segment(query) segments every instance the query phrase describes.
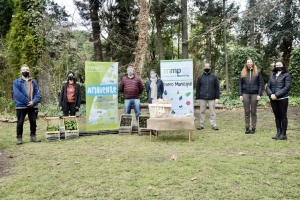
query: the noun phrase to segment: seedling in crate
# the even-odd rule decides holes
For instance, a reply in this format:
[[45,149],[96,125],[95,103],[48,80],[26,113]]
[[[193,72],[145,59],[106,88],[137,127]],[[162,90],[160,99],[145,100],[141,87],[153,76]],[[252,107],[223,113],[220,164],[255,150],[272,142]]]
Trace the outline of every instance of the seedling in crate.
[[65,126],[65,130],[77,130],[77,124],[75,120],[67,120],[64,122]]
[[48,125],[46,130],[49,132],[54,131],[59,131],[59,126],[57,125]]
[[139,120],[139,127],[142,128],[147,128],[147,119],[150,117],[140,117]]
[[132,118],[122,118],[121,121],[120,125],[123,126],[131,126],[131,122]]

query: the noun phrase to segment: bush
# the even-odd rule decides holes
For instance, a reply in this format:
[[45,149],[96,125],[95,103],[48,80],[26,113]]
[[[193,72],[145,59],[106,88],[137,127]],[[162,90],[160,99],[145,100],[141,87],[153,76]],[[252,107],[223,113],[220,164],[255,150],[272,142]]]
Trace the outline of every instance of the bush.
[[6,97],[0,97],[0,110],[1,114],[3,112],[10,113],[15,112],[15,108],[14,101],[10,99],[4,98]]
[[291,90],[290,94],[294,96],[300,96],[300,73],[299,75],[300,67],[300,45],[298,45],[298,47],[292,51],[292,54],[290,60],[290,64],[289,69],[290,67],[290,73],[292,77],[292,81]]

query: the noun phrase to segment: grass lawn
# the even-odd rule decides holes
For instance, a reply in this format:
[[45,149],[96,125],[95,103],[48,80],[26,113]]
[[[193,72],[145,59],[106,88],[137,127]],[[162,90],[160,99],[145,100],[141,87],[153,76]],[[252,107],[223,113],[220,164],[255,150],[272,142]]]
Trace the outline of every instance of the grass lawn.
[[[119,134],[87,136],[72,140],[63,140],[56,142],[46,142],[44,134],[45,123],[42,119],[38,119],[38,137],[42,139],[42,143],[29,143],[29,123],[25,122],[24,137],[24,144],[19,146],[15,145],[15,124],[0,122],[0,151],[3,158],[9,160],[9,165],[4,168],[0,174],[0,199],[163,199],[284,199],[300,199],[300,150],[299,117],[300,109],[296,107],[289,107],[289,125],[287,133],[288,141],[275,141],[270,138],[275,135],[275,125],[272,110],[268,107],[258,109],[258,119],[257,132],[253,135],[244,134],[244,113],[242,109],[226,110],[217,110],[217,123],[220,130],[216,131],[212,130],[209,121],[208,109],[204,130],[194,130],[193,139],[189,144],[187,131],[161,132],[158,138],[153,138],[150,144],[149,136],[127,135],[117,135]],[[85,130],[85,120],[83,117],[80,121],[80,129]],[[195,110],[197,118],[200,110]],[[196,126],[200,125],[198,120]]]

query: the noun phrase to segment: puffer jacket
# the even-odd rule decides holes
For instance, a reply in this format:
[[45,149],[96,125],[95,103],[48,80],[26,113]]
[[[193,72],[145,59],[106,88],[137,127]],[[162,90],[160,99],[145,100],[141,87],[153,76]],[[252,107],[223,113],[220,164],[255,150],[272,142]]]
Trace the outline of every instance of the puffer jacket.
[[247,73],[247,77],[241,78],[243,77],[240,77],[239,82],[239,91],[238,89],[239,96],[242,96],[244,94],[257,94],[260,96],[262,96],[263,86],[263,79],[262,75],[260,71],[258,71],[258,75],[257,76],[253,76],[253,72],[251,72],[251,82],[250,79],[250,70],[248,70]]
[[[156,83],[157,87],[157,99],[161,98],[161,99],[163,98],[164,86],[163,81],[160,79],[158,79]],[[151,93],[151,89],[150,84],[151,86],[151,80],[148,80],[146,84],[146,90],[148,99],[148,103],[152,103]]]
[[144,89],[144,85],[142,83],[141,79],[135,75],[131,78],[130,79],[127,75],[123,77],[119,86],[119,90],[124,94],[124,99],[136,99],[140,98],[140,94],[142,93]]
[[270,98],[271,94],[276,94],[274,95],[278,98],[276,99],[284,98],[289,96],[289,92],[291,88],[291,76],[290,74],[286,72],[282,72],[278,77],[276,81],[276,73],[274,73],[271,75],[266,88],[266,90],[267,94]]
[[199,76],[196,85],[196,99],[212,100],[219,99],[220,95],[220,88],[218,79],[214,74],[210,73],[203,73],[203,74]]

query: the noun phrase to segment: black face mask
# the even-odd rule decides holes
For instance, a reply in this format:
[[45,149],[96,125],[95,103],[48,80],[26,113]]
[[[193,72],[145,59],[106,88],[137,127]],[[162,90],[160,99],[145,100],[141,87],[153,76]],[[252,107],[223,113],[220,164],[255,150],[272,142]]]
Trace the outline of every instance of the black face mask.
[[204,70],[207,74],[210,70],[209,68],[205,68]]
[[25,71],[27,72],[22,72],[22,76],[26,78],[29,76],[29,72]]
[[283,71],[284,69],[284,67],[275,67],[275,71],[280,72],[278,71]]
[[68,76],[68,80],[73,80],[73,76]]

